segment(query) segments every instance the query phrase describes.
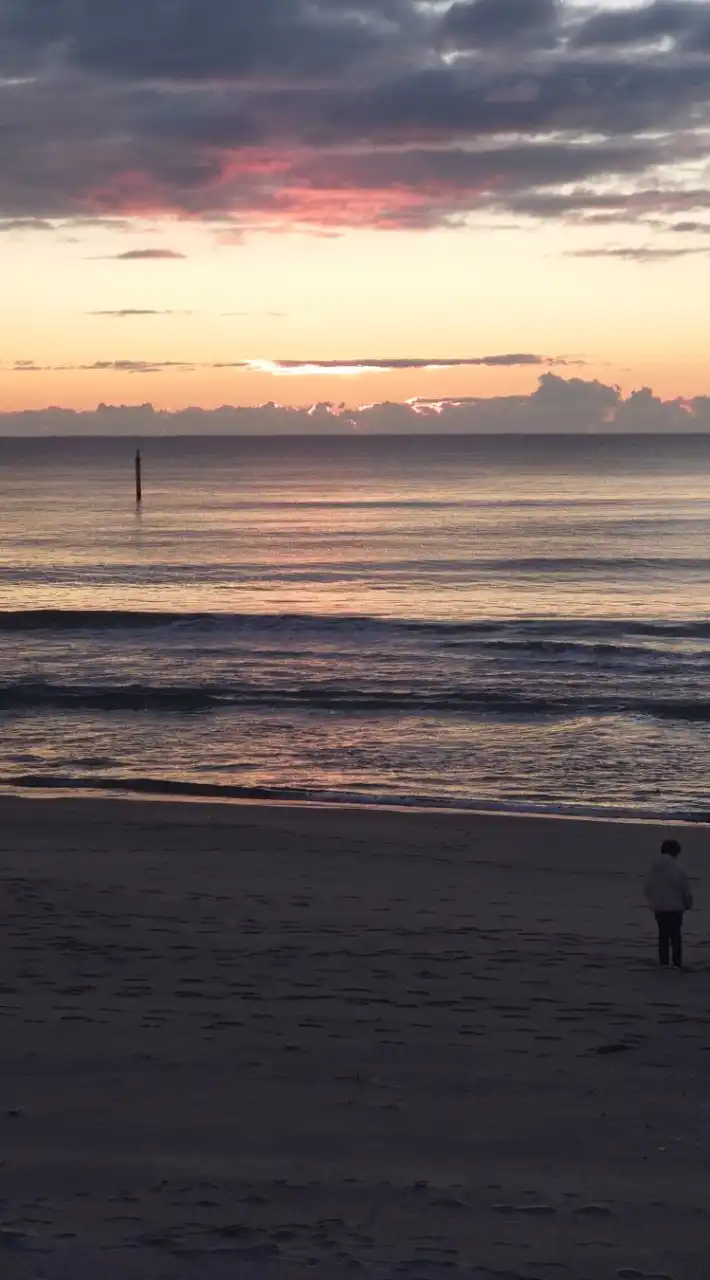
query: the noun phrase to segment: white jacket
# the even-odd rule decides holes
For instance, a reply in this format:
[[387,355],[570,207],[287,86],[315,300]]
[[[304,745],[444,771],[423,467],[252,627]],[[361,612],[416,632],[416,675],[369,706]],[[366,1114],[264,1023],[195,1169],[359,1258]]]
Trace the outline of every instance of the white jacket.
[[646,899],[651,910],[655,912],[682,912],[693,907],[693,897],[688,877],[676,858],[668,854],[661,854],[649,870],[644,885]]

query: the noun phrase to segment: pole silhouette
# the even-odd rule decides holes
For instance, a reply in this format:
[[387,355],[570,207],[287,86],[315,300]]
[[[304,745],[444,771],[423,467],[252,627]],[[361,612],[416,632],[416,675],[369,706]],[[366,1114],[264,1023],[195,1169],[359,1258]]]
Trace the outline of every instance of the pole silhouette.
[[136,502],[139,506],[142,501],[142,465],[140,449],[137,449],[135,459],[135,476]]

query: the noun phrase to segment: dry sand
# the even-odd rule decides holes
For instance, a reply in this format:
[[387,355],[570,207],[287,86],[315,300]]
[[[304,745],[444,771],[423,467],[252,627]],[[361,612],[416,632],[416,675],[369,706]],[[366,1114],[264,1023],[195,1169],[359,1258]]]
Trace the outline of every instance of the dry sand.
[[6,798],[0,802],[0,891],[2,902],[0,1165],[0,1275],[3,1280],[130,1280],[374,1276],[588,1280],[656,1275],[695,1280],[708,1277],[707,1172],[710,1153],[710,952],[702,877],[708,835],[702,827],[680,831],[699,903],[687,929],[690,974],[656,970],[651,920],[642,903],[640,879],[666,828],[529,818],[284,807]]

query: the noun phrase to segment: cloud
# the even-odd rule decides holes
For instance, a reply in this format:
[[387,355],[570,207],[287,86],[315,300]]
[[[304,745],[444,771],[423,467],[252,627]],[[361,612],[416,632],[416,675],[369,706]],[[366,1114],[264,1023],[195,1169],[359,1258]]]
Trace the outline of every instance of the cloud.
[[[72,218],[63,219],[46,219],[34,216],[6,218],[0,217],[0,233],[49,232],[72,231],[76,225]],[[114,217],[87,216],[82,216],[81,223],[84,228],[96,228],[116,232],[130,229],[130,222],[125,219]]]
[[[467,367],[561,366],[581,362],[563,357],[553,357],[522,353],[466,357],[344,359],[284,360],[257,359],[214,362],[152,361],[128,359],[105,360],[84,364],[38,365],[32,360],[18,360],[12,365],[5,367],[4,372],[25,373],[29,372],[106,371],[128,373],[158,373],[166,369],[179,371],[239,369],[278,376],[320,375],[325,376],[357,376],[368,373],[379,372],[385,373],[406,370],[430,370]],[[98,313],[100,314],[135,314],[137,313]]]
[[189,310],[167,310],[134,308],[136,309],[125,308],[127,309],[107,310],[99,310],[87,312],[87,314],[98,317],[115,318],[147,317],[162,316],[183,316],[195,314]]
[[668,220],[671,216],[685,211],[710,209],[710,188],[660,186],[640,187],[634,190],[596,191],[590,186],[574,187],[563,192],[530,190],[510,198],[509,205],[515,213],[541,220],[559,218],[571,222],[597,223],[601,221],[639,224],[652,218],[660,218],[663,226],[670,231],[674,230],[674,224]]
[[52,231],[56,229],[56,224],[41,218],[25,217],[20,217],[16,218],[0,219],[0,233],[6,233],[10,234],[19,232],[32,231]]
[[[329,233],[356,227],[418,230],[495,216],[583,220],[614,198],[621,217],[643,193],[647,216],[668,217],[668,199],[705,188],[699,174],[710,126],[710,4],[705,0],[663,0],[622,9],[594,0],[461,0],[449,5],[406,0],[180,0],[180,4],[142,1],[0,0],[0,90],[3,127],[0,133],[0,225],[18,230],[87,221],[167,216],[202,220],[232,240],[256,228],[278,232],[294,227]],[[170,251],[137,250],[115,255],[120,260],[178,256]]]
[[338,0],[322,0],[318,6],[294,0],[191,0],[176,4],[146,4],[141,0],[96,0],[84,5],[54,5],[50,11],[42,0],[21,0],[19,20],[14,20],[17,56],[32,65],[40,54],[63,40],[66,63],[82,70],[122,78],[191,83],[216,80],[331,77],[403,36],[407,29],[421,24],[416,7],[405,0],[352,0],[345,6]]
[[547,372],[540,377],[537,388],[530,395],[411,401],[402,403],[384,401],[366,406],[324,402],[305,408],[289,408],[272,402],[253,409],[228,406],[212,411],[191,408],[175,412],[158,411],[152,405],[120,406],[100,405],[96,411],[82,412],[60,409],[0,414],[0,435],[37,436],[60,435],[102,435],[146,438],[170,435],[240,435],[461,434],[600,433],[604,434],[710,432],[710,397],[664,401],[644,387],[625,397],[616,386],[576,377],[566,378]]
[[[565,365],[571,363],[567,359],[527,353],[514,353],[493,355],[464,357],[396,358],[377,358],[310,360],[277,360],[257,359],[246,362],[246,366],[257,372],[268,373],[277,376],[358,376],[362,374],[380,372],[384,373],[407,370],[437,370],[470,367],[505,367]],[[215,368],[234,367],[227,365],[214,365]]]
[[625,9],[604,10],[592,15],[577,34],[576,43],[583,46],[603,46],[607,47],[654,43],[664,39],[684,45],[707,45],[710,34],[710,12],[706,3],[695,0],[653,0],[652,3]]
[[607,247],[584,249],[573,251],[568,255],[580,258],[605,258],[621,260],[645,264],[656,263],[699,254],[710,254],[710,246],[697,248],[693,247],[672,248],[645,246],[634,247],[620,246]]
[[459,49],[509,43],[521,39],[536,43],[548,43],[560,21],[560,9],[556,0],[460,0],[444,13],[443,31],[453,45]]
[[4,367],[4,372],[24,373],[65,372],[109,372],[130,374],[158,374],[167,369],[176,372],[191,372],[201,366],[181,361],[154,361],[127,359],[98,360],[90,363],[68,363],[56,365],[41,365],[32,360],[17,360],[13,365]]
[[697,234],[706,235],[710,234],[710,223],[691,220],[685,220],[671,225],[667,228],[671,233],[692,234]]
[[165,248],[147,248],[124,251],[111,256],[112,260],[125,261],[154,260],[174,260],[185,259],[185,254]]
[[177,371],[190,371],[197,367],[188,362],[176,361],[165,361],[155,362],[140,360],[119,359],[117,360],[101,360],[85,365],[67,366],[71,368],[89,371],[99,371],[122,372],[130,374],[159,373],[166,369]]

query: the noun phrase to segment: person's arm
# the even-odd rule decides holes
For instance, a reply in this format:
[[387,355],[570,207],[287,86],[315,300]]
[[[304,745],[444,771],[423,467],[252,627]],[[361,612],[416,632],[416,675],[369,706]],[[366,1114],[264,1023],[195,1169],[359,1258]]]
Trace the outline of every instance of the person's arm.
[[689,880],[685,872],[681,870],[681,883],[683,899],[684,909],[689,911],[693,906],[694,900],[692,891]]

